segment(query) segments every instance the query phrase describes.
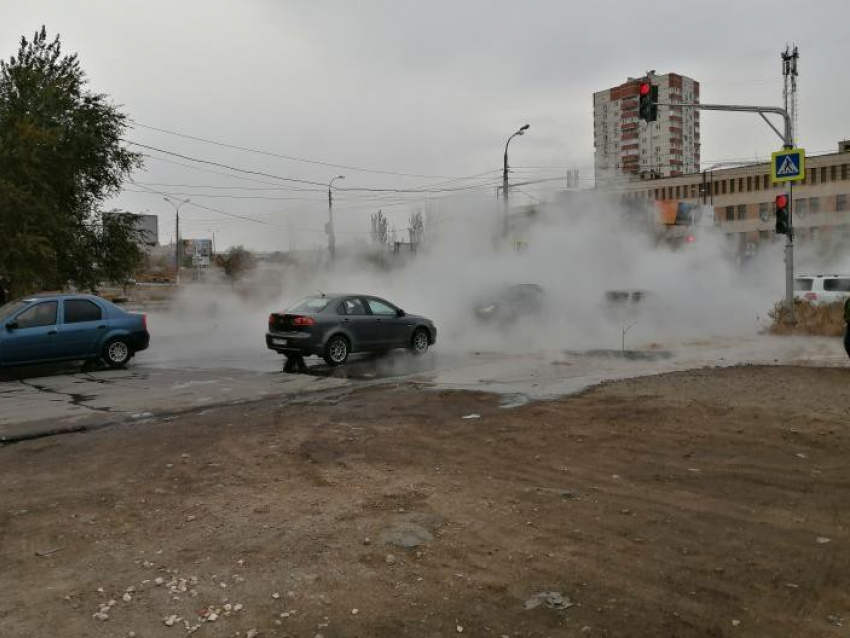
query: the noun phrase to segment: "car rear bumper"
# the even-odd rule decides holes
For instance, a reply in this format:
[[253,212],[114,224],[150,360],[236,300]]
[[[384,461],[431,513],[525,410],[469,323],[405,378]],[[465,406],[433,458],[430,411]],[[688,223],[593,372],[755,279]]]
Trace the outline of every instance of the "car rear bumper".
[[266,333],[266,342],[268,348],[284,355],[297,355],[304,356],[315,355],[320,356],[324,354],[324,343],[320,336],[304,332],[273,332],[271,331]]
[[149,346],[150,340],[150,335],[148,331],[138,331],[130,334],[130,343],[134,352],[146,350]]

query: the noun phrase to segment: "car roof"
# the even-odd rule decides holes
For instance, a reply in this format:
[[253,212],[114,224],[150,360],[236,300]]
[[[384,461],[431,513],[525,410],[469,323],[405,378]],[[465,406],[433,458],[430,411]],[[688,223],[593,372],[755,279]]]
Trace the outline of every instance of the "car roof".
[[36,294],[27,296],[21,299],[23,301],[33,301],[45,299],[51,299],[80,298],[93,300],[106,301],[106,300],[98,296],[84,293],[38,293]]
[[794,276],[796,278],[850,278],[850,274],[802,274]]
[[19,300],[29,304],[34,301],[38,301],[68,299],[87,299],[91,301],[107,302],[105,298],[83,293],[65,292],[50,293],[48,292],[41,292],[34,295],[28,295],[27,297],[23,297]]
[[384,299],[376,295],[371,294],[357,293],[325,293],[321,294],[312,295],[309,297],[316,298],[325,298],[330,300],[334,300],[339,299],[350,297],[373,298],[378,299]]

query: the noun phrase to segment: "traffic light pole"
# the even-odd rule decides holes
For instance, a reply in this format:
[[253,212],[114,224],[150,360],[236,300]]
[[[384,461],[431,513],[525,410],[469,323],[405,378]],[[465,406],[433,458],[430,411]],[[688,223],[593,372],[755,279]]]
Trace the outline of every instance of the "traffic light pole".
[[[704,110],[757,113],[781,139],[785,149],[793,148],[792,118],[786,109],[778,107],[690,103],[668,102],[664,103],[656,102],[658,106],[694,108],[700,110]],[[793,287],[794,282],[793,243],[793,185],[789,185],[789,210],[788,231],[786,235],[785,255],[786,275],[786,286],[785,303],[787,308],[789,322],[794,324]],[[782,115],[784,122],[784,132],[780,132],[767,118],[767,114]]]
[[789,323],[796,323],[794,313],[793,284],[794,286],[794,269],[793,216],[793,182],[789,182],[788,213],[788,231],[786,234],[785,255],[786,275],[786,306],[789,313],[788,318]]

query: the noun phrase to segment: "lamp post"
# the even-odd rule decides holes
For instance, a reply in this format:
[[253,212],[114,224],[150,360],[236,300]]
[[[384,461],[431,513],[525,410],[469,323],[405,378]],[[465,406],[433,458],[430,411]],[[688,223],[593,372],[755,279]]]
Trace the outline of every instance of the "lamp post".
[[508,172],[509,168],[508,159],[508,148],[511,141],[514,137],[523,135],[530,128],[530,124],[525,124],[508,138],[505,147],[503,163],[503,179],[502,192],[504,212],[504,234],[506,238],[509,230],[508,216],[509,214],[509,195]]
[[329,253],[332,261],[335,259],[335,236],[333,214],[333,203],[332,186],[335,181],[341,179],[345,179],[345,175],[340,175],[331,179],[328,185],[328,189],[329,219],[327,227]]
[[180,230],[179,209],[181,205],[188,203],[192,200],[188,199],[184,200],[174,200],[168,197],[164,197],[163,199],[175,207],[176,217],[175,251],[176,282],[179,286],[180,282],[180,263],[181,251]]

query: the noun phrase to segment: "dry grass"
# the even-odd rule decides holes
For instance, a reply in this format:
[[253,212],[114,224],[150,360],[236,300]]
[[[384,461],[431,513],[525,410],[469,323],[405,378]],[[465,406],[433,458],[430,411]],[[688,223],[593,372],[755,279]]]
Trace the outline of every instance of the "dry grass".
[[796,300],[794,306],[794,311],[796,323],[792,324],[788,322],[789,316],[788,310],[782,301],[778,303],[767,313],[771,321],[769,329],[770,334],[786,335],[843,336],[845,325],[843,314],[843,303],[837,302],[826,304],[812,304],[806,301]]

